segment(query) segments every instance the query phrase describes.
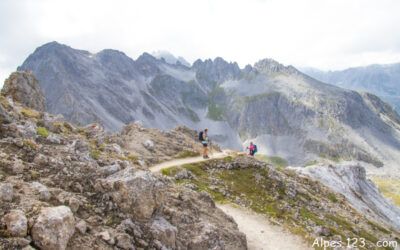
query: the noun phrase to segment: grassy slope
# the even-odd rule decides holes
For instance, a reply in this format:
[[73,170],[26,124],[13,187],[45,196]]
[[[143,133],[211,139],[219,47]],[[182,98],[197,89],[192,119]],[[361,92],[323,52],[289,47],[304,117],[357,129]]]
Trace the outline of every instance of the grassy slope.
[[[196,178],[191,180],[175,180],[175,184],[182,185],[195,184],[198,188],[211,194],[218,203],[227,201],[251,208],[255,212],[267,215],[273,223],[277,223],[302,236],[311,243],[315,238],[313,230],[316,226],[324,226],[330,229],[331,235],[323,238],[327,240],[332,240],[339,235],[344,242],[348,237],[365,238],[368,246],[373,247],[377,240],[389,236],[392,232],[368,220],[354,210],[348,205],[343,196],[335,194],[317,182],[303,177],[296,176],[296,172],[286,169],[277,171],[284,181],[280,181],[273,176],[277,173],[266,167],[249,167],[229,170],[214,168],[219,164],[231,164],[234,159],[228,157],[222,160],[215,160],[205,163],[188,164],[181,167],[174,167],[162,170],[163,174],[172,177],[182,169],[186,169],[192,172]],[[295,178],[298,191],[296,197],[289,197],[288,187]],[[330,213],[319,208],[322,203],[330,208]]]

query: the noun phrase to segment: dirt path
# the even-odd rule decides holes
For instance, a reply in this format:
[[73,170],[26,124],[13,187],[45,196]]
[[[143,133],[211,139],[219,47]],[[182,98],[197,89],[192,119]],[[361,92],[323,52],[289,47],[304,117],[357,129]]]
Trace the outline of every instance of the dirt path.
[[158,172],[165,168],[168,168],[174,166],[181,166],[181,165],[193,163],[205,161],[212,159],[224,158],[224,157],[228,156],[233,152],[229,150],[224,150],[221,152],[214,153],[209,155],[210,159],[203,159],[203,157],[202,156],[179,159],[177,159],[173,160],[164,162],[150,167],[150,171],[153,172]]
[[216,205],[227,214],[232,216],[238,225],[240,231],[246,234],[248,246],[248,250],[285,250],[289,249],[294,250],[307,250],[312,248],[306,244],[300,236],[295,235],[284,229],[282,227],[271,225],[265,217],[250,210],[239,207],[235,207],[230,204],[218,204]]

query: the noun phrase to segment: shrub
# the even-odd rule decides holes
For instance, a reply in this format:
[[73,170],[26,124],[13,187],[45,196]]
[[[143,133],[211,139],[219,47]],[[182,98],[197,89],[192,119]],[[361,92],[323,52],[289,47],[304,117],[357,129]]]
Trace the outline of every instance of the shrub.
[[38,146],[34,141],[30,140],[24,140],[23,143],[24,141],[24,145],[30,147],[32,149],[37,150],[38,148]]
[[21,112],[25,117],[30,118],[40,118],[40,114],[39,112],[32,109],[23,108],[22,107]]
[[338,201],[335,194],[334,193],[330,193],[329,192],[328,197],[332,202],[336,203]]
[[36,133],[40,135],[45,137],[49,136],[50,133],[49,132],[45,127],[39,127],[36,131]]

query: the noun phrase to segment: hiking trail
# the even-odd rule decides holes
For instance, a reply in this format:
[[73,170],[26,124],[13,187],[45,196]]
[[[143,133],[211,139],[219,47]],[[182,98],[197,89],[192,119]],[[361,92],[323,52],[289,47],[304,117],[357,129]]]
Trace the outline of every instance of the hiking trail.
[[246,235],[248,247],[249,250],[284,250],[289,249],[304,250],[313,249],[309,246],[308,246],[300,236],[295,235],[279,226],[273,225],[262,215],[256,213],[249,209],[232,205],[228,203],[226,204],[216,204],[218,208],[219,208],[232,217],[238,225],[240,231]]
[[[216,204],[216,206],[232,217],[238,225],[240,231],[246,235],[248,247],[249,250],[283,250],[290,249],[307,250],[312,248],[306,244],[300,236],[295,235],[279,226],[272,225],[265,216],[258,214],[247,208],[239,207],[229,203],[223,204]],[[149,168],[152,173],[158,172],[165,168],[187,164],[207,161],[213,159],[218,159],[226,157],[226,156],[238,154],[239,152],[228,150],[222,150],[224,151],[212,154],[209,159],[205,159],[201,156],[181,159],[176,159],[157,164]]]
[[218,159],[223,158],[230,155],[233,155],[235,151],[228,150],[224,150],[221,152],[214,153],[209,155],[210,158],[206,159],[205,159],[201,156],[187,158],[177,159],[172,160],[163,162],[159,164],[149,167],[150,171],[154,173],[157,172],[161,171],[162,169],[171,167],[176,166],[180,166],[186,164],[201,162],[206,161],[213,159]]

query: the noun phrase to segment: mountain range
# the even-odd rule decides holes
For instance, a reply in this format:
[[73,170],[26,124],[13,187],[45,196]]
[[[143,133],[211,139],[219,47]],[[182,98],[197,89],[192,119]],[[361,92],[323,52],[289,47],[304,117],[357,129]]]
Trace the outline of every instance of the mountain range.
[[79,125],[100,122],[110,132],[118,131],[123,125],[140,121],[146,126],[162,129],[168,129],[182,124],[194,129],[209,128],[211,137],[224,147],[243,149],[252,140],[258,145],[259,153],[284,158],[292,165],[304,165],[316,161],[330,161],[351,160],[363,163],[371,174],[397,176],[398,165],[397,161],[400,157],[400,118],[393,108],[374,95],[366,92],[349,90],[319,81],[299,71],[292,66],[285,66],[271,59],[264,59],[241,69],[236,62],[228,62],[221,58],[197,60],[190,67],[181,63],[173,63],[165,58],[159,59],[145,52],[134,61],[121,51],[106,49],[94,54],[86,51],[74,49],[56,42],[51,42],[36,49],[17,70],[32,70],[46,93],[48,112],[61,114],[69,121]]
[[311,76],[321,81],[330,83],[345,88],[355,90],[363,90],[375,94],[393,106],[399,114],[400,108],[400,63],[393,64],[382,65],[376,64],[363,67],[355,67],[337,71],[323,71],[313,68],[303,68],[302,71]]

